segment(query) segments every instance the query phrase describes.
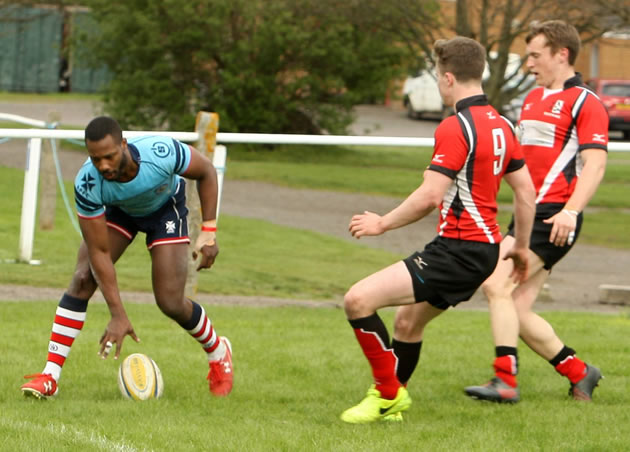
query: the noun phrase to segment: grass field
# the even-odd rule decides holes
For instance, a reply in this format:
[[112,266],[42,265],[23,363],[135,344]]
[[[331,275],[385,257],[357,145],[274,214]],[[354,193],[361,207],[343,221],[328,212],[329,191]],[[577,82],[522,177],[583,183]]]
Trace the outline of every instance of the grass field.
[[[503,450],[544,451],[627,451],[630,396],[629,344],[623,340],[630,326],[629,315],[551,313],[546,315],[581,356],[594,359],[606,375],[592,404],[574,402],[567,397],[568,382],[556,374],[551,366],[521,346],[520,379],[523,401],[513,406],[476,402],[463,395],[463,386],[484,382],[491,374],[492,349],[487,313],[455,310],[437,318],[427,330],[420,365],[408,386],[414,402],[401,424],[382,423],[355,426],[342,423],[338,416],[343,410],[361,400],[371,381],[369,370],[342,312],[334,309],[284,308],[206,307],[219,333],[230,337],[234,346],[235,389],[227,399],[212,398],[207,390],[205,357],[197,344],[174,323],[162,316],[154,305],[129,303],[127,312],[142,343],[125,342],[122,356],[140,351],[154,358],[164,374],[165,390],[162,400],[135,403],[122,398],[116,383],[117,361],[97,357],[97,341],[109,317],[104,303],[93,303],[88,311],[87,323],[65,365],[58,397],[49,401],[23,400],[19,390],[24,374],[42,370],[56,302],[0,302],[3,331],[3,352],[0,356],[0,450],[14,451],[117,450],[317,451],[389,450],[394,451],[480,451]],[[387,324],[391,325],[392,311],[381,313]]]
[[[628,337],[630,314],[545,313],[561,337],[584,358],[601,367],[605,376],[593,404],[575,403],[567,397],[568,382],[524,346],[519,346],[522,403],[511,406],[475,402],[463,395],[463,386],[484,383],[492,374],[493,349],[487,313],[455,310],[435,320],[426,333],[420,366],[408,387],[414,401],[402,424],[345,425],[339,419],[340,412],[361,400],[371,382],[369,369],[342,311],[334,309],[205,306],[219,333],[229,336],[234,347],[235,389],[228,399],[213,399],[207,391],[205,359],[197,344],[151,304],[125,305],[141,344],[126,340],[123,356],[139,351],[155,358],[165,378],[165,394],[159,401],[133,402],[122,399],[116,384],[117,361],[97,358],[98,340],[110,316],[104,303],[92,303],[85,327],[66,364],[57,399],[44,402],[23,399],[19,391],[23,375],[42,371],[57,300],[0,302],[3,337],[0,358],[0,451],[158,450],[278,451],[417,451],[625,451],[629,442],[630,370]],[[220,245],[231,252],[220,255],[221,265],[200,275],[199,289],[219,294],[260,295],[320,300],[338,299],[355,280],[402,257],[307,231],[222,215]],[[267,149],[230,146],[227,178],[260,180],[288,186],[404,197],[421,182],[421,170],[430,160],[430,151],[417,149],[304,147]],[[0,168],[0,283],[62,288],[69,282],[79,239],[58,199],[55,230],[36,232],[35,257],[45,262],[40,266],[5,264],[4,259],[16,258],[23,171]],[[588,215],[580,242],[629,249],[630,156],[614,154],[604,182],[592,204],[598,208],[597,215]],[[142,240],[137,240],[116,268],[123,289],[149,291],[148,257]],[[392,310],[381,312],[388,326],[392,324]],[[507,191],[501,191],[501,202],[509,203]],[[509,213],[502,211],[500,221],[505,225]]]

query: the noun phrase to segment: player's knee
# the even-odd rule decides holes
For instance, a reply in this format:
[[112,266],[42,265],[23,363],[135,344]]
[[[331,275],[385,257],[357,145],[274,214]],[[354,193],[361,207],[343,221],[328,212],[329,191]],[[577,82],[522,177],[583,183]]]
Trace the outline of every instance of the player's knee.
[[366,298],[356,286],[354,286],[344,295],[344,309],[348,318],[355,318],[359,317],[361,312],[365,307],[365,302]]
[[[73,293],[80,298],[89,298],[92,292],[96,290],[97,285],[96,281],[89,267],[90,266],[79,266],[74,272],[70,288]],[[89,292],[90,294],[86,296],[82,295]]]
[[482,289],[487,298],[490,303],[495,300],[508,298],[511,296],[510,287],[500,281],[494,280],[486,280],[482,285]]
[[162,299],[156,298],[158,306],[162,313],[163,313],[170,318],[177,321],[183,321],[188,320],[183,318],[184,309],[184,305],[183,301],[177,301],[177,299]]
[[409,318],[405,316],[396,316],[394,323],[394,333],[397,338],[403,341],[409,341],[409,337],[410,338],[422,332],[420,326]]

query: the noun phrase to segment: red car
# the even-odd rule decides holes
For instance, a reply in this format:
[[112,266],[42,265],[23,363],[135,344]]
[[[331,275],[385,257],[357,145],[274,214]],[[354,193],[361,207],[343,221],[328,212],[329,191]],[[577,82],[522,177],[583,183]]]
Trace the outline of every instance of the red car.
[[610,120],[609,127],[609,131],[619,131],[623,132],[624,140],[630,140],[630,80],[595,79],[587,80],[587,85],[599,96],[608,112]]

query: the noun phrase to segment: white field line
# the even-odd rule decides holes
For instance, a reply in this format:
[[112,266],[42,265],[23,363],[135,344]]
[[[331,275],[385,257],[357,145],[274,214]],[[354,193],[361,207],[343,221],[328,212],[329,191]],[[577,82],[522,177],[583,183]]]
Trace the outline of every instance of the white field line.
[[103,451],[132,452],[147,451],[149,450],[144,448],[140,449],[122,442],[113,441],[101,434],[93,432],[85,432],[74,427],[63,424],[57,424],[49,423],[44,426],[26,421],[17,421],[9,419],[0,419],[0,424],[15,430],[28,430],[45,434],[47,433],[57,438],[63,436],[70,439],[74,442],[94,446]]

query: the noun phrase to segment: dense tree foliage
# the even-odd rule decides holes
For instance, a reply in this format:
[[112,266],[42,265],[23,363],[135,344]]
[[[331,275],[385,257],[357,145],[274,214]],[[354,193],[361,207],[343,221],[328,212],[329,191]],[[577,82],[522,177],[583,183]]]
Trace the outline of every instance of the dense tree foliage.
[[392,34],[362,12],[361,1],[307,0],[88,0],[99,31],[84,37],[94,62],[106,65],[115,76],[105,92],[108,111],[129,127],[191,129],[195,113],[201,109],[218,112],[222,131],[265,132],[343,133],[352,119],[352,105],[372,99],[382,99],[389,81],[401,75],[410,56],[409,49],[397,43]]

